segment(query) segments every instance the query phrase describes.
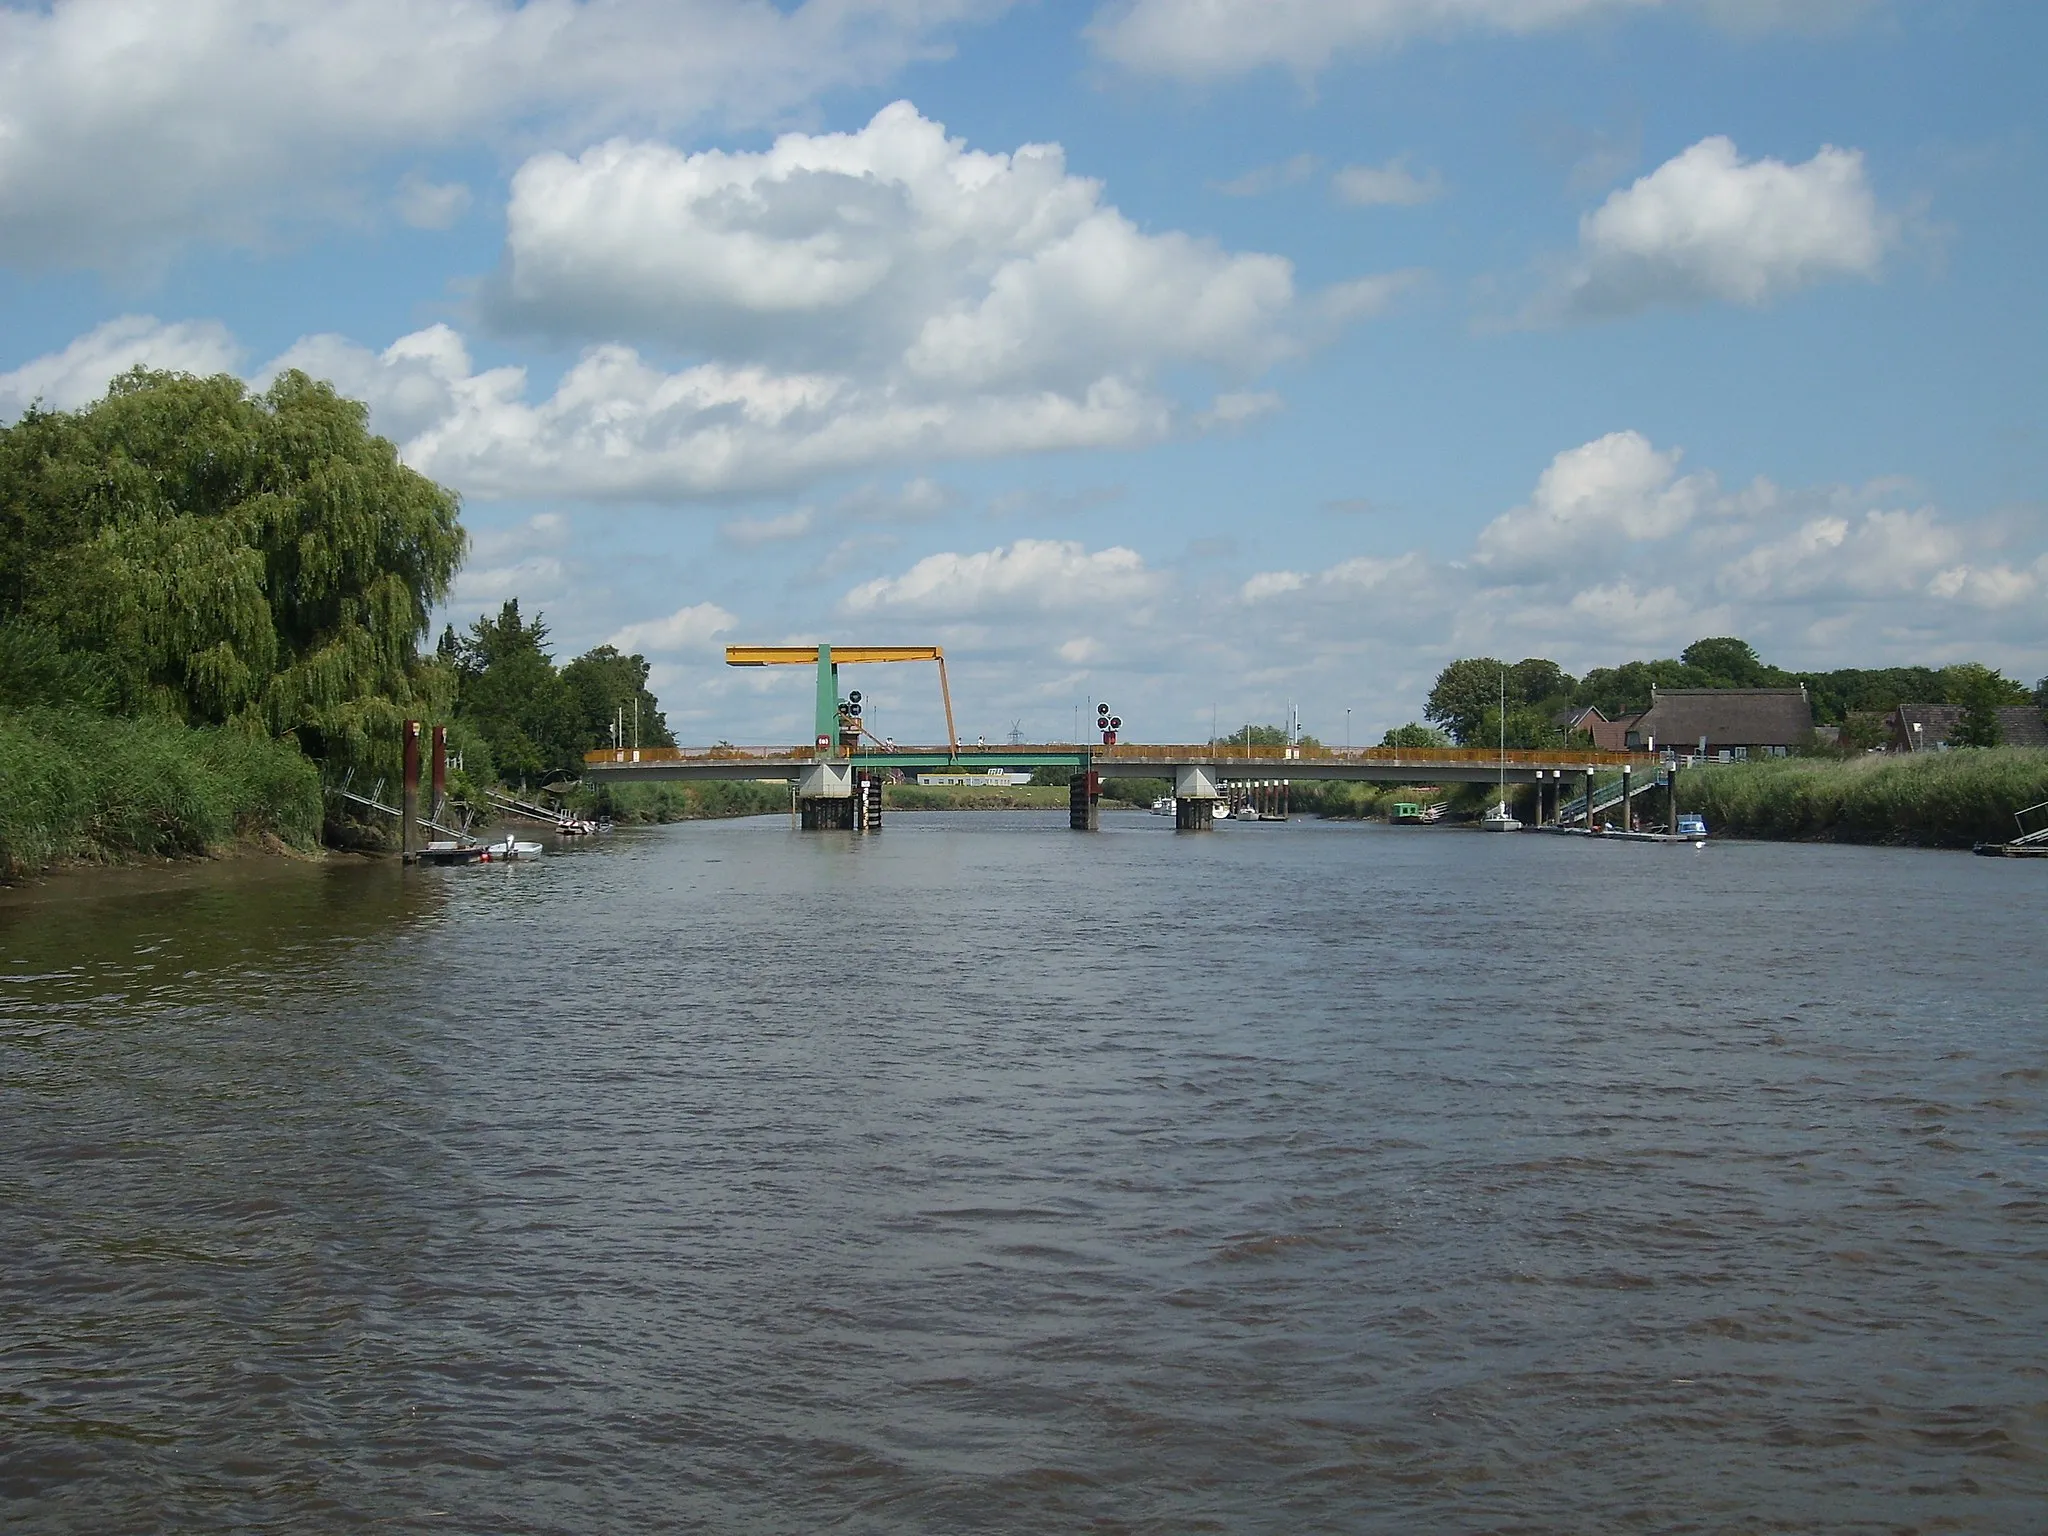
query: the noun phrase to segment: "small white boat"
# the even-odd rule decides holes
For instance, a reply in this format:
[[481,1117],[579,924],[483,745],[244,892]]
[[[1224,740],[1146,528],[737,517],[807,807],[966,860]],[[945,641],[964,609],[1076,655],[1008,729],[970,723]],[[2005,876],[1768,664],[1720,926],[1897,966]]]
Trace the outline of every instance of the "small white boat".
[[502,842],[491,844],[486,847],[483,858],[488,862],[509,862],[524,858],[539,857],[543,852],[543,845],[537,842],[518,840],[508,835]]
[[1170,795],[1158,797],[1151,805],[1149,813],[1156,816],[1173,816],[1176,812],[1176,804],[1175,797]]
[[1230,807],[1226,801],[1218,800],[1214,804],[1213,820],[1222,820],[1229,819],[1232,814]]

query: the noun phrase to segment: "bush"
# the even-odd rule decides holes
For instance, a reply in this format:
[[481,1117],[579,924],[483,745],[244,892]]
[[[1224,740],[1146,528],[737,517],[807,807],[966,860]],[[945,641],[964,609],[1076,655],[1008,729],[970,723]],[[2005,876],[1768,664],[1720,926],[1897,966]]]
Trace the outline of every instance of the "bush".
[[317,772],[291,741],[271,741],[234,728],[192,729],[168,721],[104,717],[75,710],[0,711],[0,876],[17,877],[36,872],[61,859],[116,860],[125,857],[205,854],[242,837],[268,834],[302,850],[318,847],[322,799]]

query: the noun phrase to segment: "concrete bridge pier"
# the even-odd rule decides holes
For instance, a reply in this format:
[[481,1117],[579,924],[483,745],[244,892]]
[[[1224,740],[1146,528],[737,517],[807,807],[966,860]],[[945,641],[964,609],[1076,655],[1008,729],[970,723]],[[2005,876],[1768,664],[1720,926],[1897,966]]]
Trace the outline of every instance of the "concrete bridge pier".
[[1220,795],[1212,769],[1205,765],[1191,764],[1176,767],[1175,783],[1176,831],[1213,831],[1215,804]]
[[1100,777],[1093,770],[1070,776],[1070,829],[1080,831],[1099,831]]
[[842,762],[818,762],[805,772],[798,785],[801,828],[806,831],[854,830],[856,826],[856,803],[852,765]]

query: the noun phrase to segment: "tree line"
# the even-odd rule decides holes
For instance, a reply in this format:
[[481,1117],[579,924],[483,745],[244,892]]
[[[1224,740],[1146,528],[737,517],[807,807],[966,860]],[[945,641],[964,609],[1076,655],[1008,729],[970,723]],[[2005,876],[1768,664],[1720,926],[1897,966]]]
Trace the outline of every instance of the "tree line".
[[1424,720],[1388,732],[1387,745],[1428,745],[1427,736],[1467,746],[1498,742],[1504,725],[1507,745],[1532,749],[1570,745],[1569,716],[1591,705],[1610,720],[1648,710],[1654,689],[1805,687],[1818,724],[1841,726],[1844,746],[1873,747],[1881,739],[1881,716],[1903,704],[1957,704],[1966,711],[1954,741],[1958,745],[1999,745],[1999,708],[2030,704],[2048,709],[2048,678],[2032,690],[1982,664],[1795,672],[1765,663],[1750,644],[1736,637],[1709,637],[1686,647],[1676,659],[1631,661],[1574,678],[1551,660],[1531,657],[1512,664],[1488,656],[1455,660],[1439,673],[1424,704]]
[[470,776],[498,777],[507,782],[540,782],[553,773],[578,774],[586,751],[613,745],[673,746],[674,740],[655,696],[648,690],[649,662],[604,644],[558,667],[547,645],[548,630],[542,615],[524,621],[516,598],[505,601],[497,617],[481,616],[461,636],[449,625],[438,642],[437,659],[455,678],[455,718],[465,729],[465,748],[487,754],[479,761],[465,753],[464,766]]

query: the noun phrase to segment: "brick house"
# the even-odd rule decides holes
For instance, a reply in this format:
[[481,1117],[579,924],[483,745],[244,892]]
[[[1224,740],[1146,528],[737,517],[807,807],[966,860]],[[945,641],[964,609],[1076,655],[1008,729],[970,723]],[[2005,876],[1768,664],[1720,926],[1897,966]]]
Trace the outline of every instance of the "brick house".
[[1589,705],[1568,710],[1553,718],[1554,722],[1568,732],[1583,732],[1589,735],[1596,750],[1617,752],[1625,750],[1626,733],[1638,716],[1630,715],[1609,720],[1597,706]]

